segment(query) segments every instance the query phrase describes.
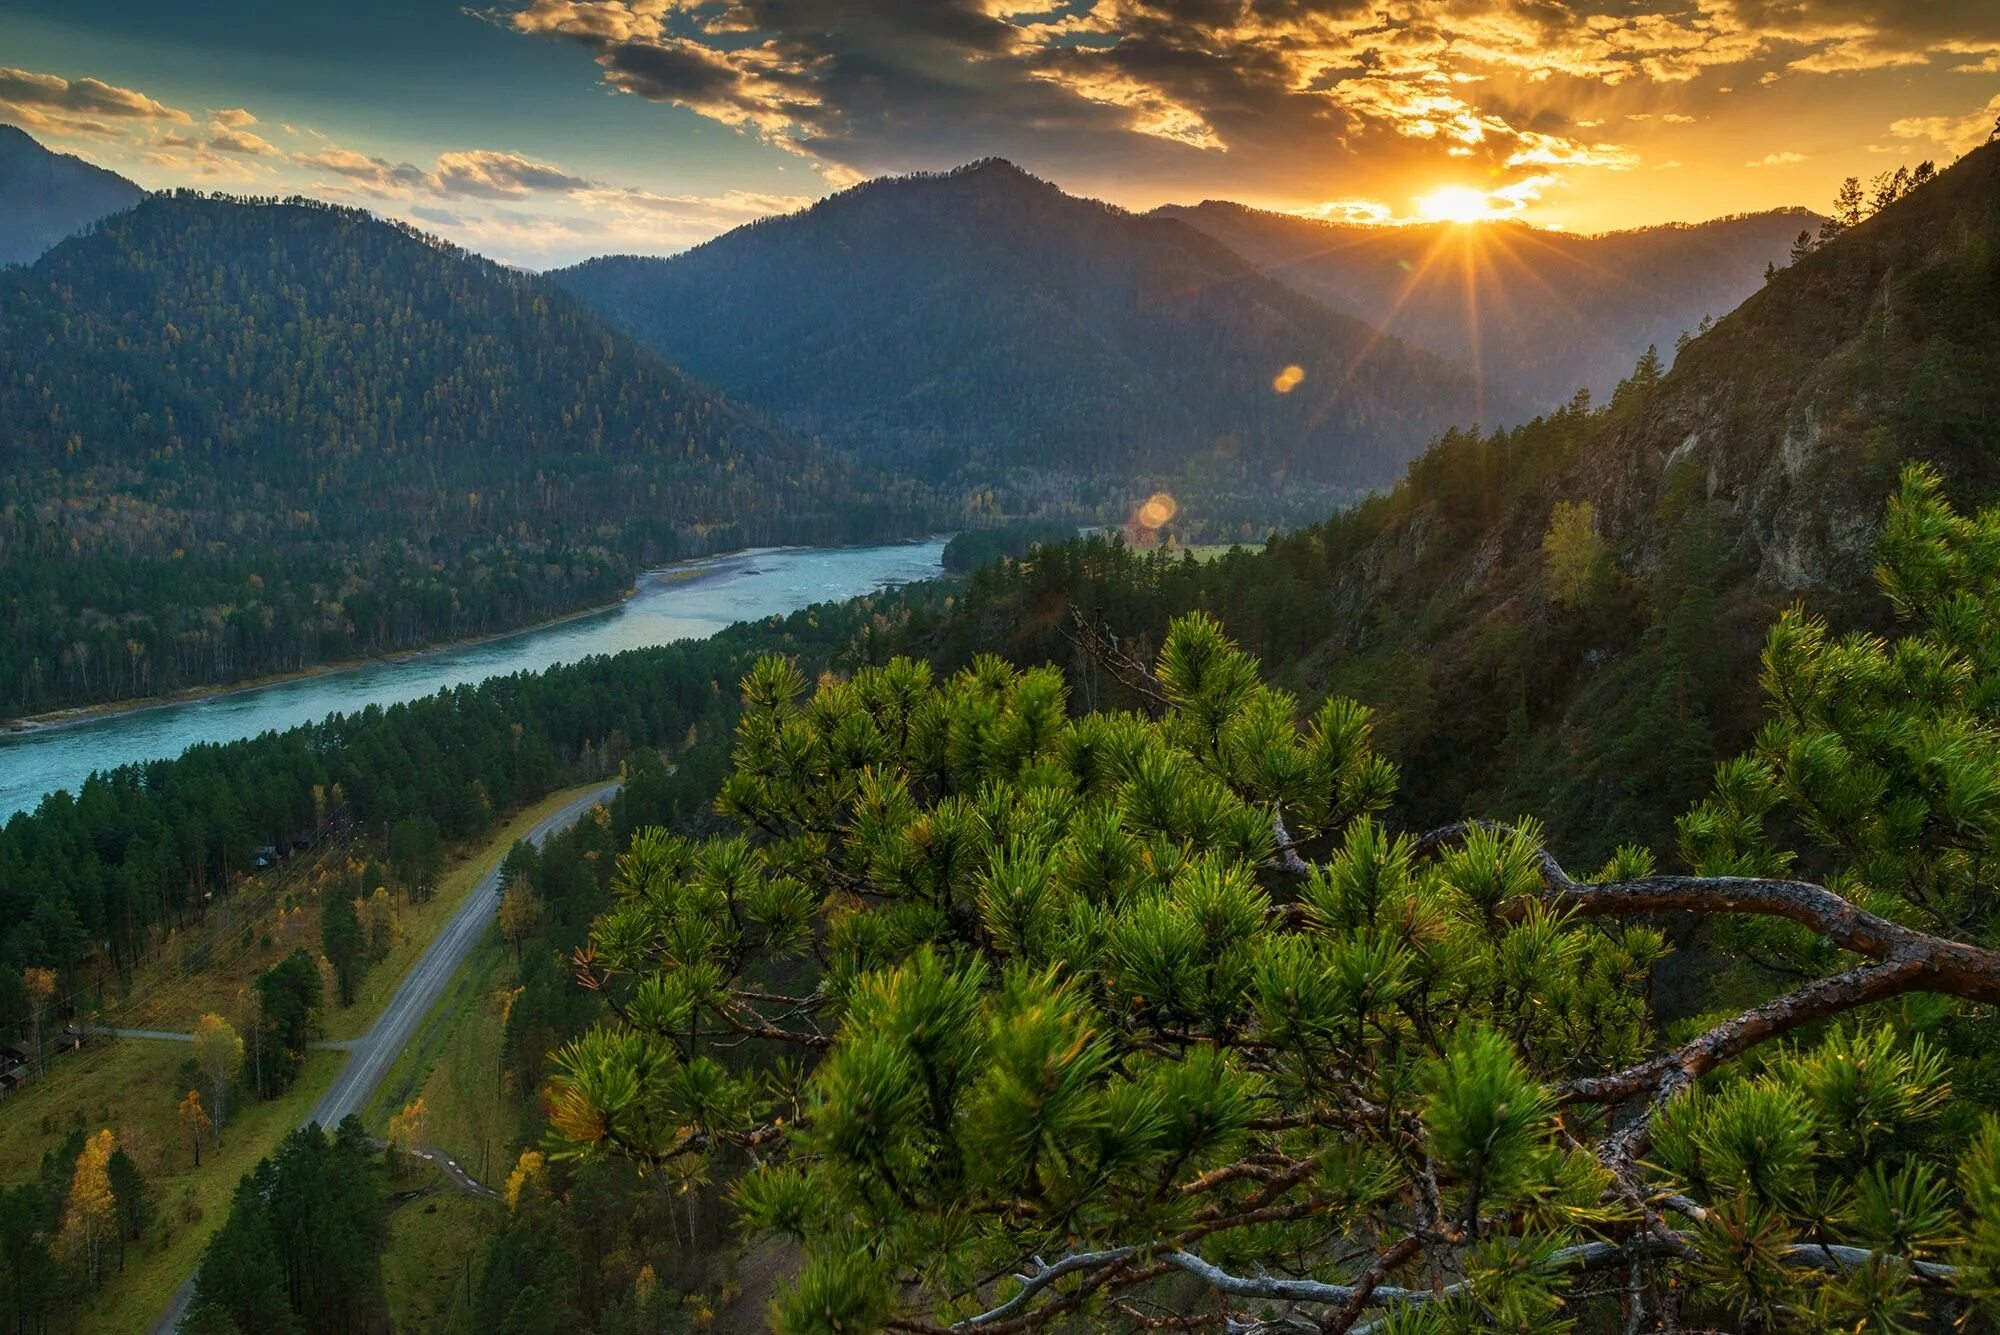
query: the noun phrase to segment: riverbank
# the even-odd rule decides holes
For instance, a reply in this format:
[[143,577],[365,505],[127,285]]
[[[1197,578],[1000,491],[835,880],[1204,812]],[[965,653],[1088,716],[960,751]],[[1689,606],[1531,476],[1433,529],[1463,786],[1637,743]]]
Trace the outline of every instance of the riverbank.
[[237,681],[189,687],[169,693],[67,708],[0,721],[0,734],[42,734],[83,723],[233,696],[367,667],[397,665],[426,655],[493,645],[616,611],[639,594],[647,584],[693,584],[724,560],[801,549],[797,547],[736,548],[643,571],[616,600],[596,604],[502,631],[428,642],[383,654],[327,661],[292,670]]
[[559,622],[341,668],[326,666],[292,678],[70,716],[65,722],[0,734],[0,821],[62,788],[75,793],[91,774],[180,755],[191,746],[229,742],[321,723],[332,714],[352,718],[373,707],[386,709],[496,677],[540,674],[557,665],[712,637],[732,625],[790,614],[813,603],[839,603],[880,589],[938,577],[941,540],[860,548],[757,548],[678,563],[646,572],[617,604],[569,614]]

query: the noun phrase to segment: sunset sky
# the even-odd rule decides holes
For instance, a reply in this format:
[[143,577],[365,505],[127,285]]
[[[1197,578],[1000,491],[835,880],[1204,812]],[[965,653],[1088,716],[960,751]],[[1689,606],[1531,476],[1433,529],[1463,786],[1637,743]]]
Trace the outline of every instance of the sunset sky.
[[1002,155],[1070,190],[1135,208],[1214,197],[1359,221],[1489,214],[1589,232],[1793,204],[1823,208],[1842,176],[1953,156],[1985,140],[2000,112],[2000,4],[1993,0],[1404,0],[902,0],[189,0],[0,1],[0,119],[154,188],[182,184],[254,194],[311,193],[406,218],[492,256],[537,268],[610,251],[672,252],[761,214],[790,209],[864,177]]

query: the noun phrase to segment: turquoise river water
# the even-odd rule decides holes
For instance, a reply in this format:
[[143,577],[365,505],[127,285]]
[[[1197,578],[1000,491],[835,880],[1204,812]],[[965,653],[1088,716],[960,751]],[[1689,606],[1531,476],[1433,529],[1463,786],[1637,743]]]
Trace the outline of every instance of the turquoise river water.
[[940,574],[943,539],[875,547],[759,549],[693,562],[641,576],[635,595],[613,608],[499,638],[409,654],[262,686],[0,734],[0,820],[36,805],[48,792],[78,786],[91,772],[178,754],[193,743],[232,740],[319,720],[330,714],[415,699],[452,686],[525,670],[535,671],[588,656],[713,635],[730,624],[794,611],[813,603],[845,599]]

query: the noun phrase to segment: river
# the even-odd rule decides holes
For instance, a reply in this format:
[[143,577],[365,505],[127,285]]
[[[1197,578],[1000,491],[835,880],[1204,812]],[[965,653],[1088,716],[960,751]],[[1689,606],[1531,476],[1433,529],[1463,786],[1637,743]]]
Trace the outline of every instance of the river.
[[841,600],[940,574],[943,539],[876,547],[759,549],[681,564],[641,576],[634,595],[614,608],[476,643],[413,653],[242,690],[138,708],[0,735],[0,820],[34,806],[50,791],[77,788],[91,772],[176,755],[195,743],[229,741],[319,720],[332,713],[406,701],[492,676],[539,670],[584,657],[710,636],[735,622],[788,613],[814,603]]

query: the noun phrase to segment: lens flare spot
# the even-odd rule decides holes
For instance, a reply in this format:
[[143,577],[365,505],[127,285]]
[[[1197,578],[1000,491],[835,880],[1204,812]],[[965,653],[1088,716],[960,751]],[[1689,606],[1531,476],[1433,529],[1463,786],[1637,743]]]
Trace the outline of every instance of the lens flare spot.
[[1272,386],[1278,394],[1290,394],[1305,378],[1305,370],[1295,363],[1284,367],[1273,379]]
[[1135,522],[1142,528],[1151,530],[1161,528],[1171,520],[1177,512],[1178,504],[1169,493],[1159,492],[1151,496],[1138,507],[1135,513]]

